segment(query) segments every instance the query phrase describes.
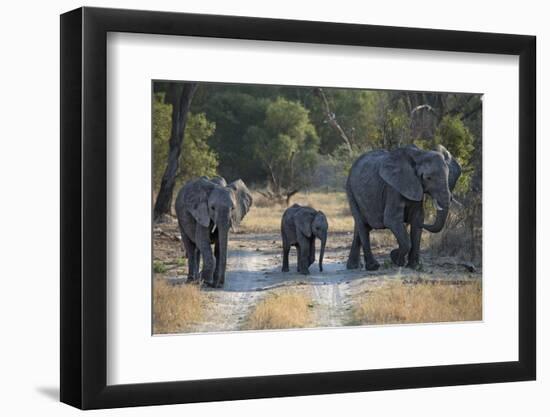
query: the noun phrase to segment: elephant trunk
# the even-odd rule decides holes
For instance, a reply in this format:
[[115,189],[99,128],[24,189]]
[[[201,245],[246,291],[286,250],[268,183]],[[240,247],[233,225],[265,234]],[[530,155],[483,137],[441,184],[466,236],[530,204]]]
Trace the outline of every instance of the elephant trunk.
[[320,240],[321,240],[321,246],[319,260],[319,269],[322,273],[323,269],[323,261],[326,243],[327,239],[327,235],[325,233]]
[[437,233],[441,231],[445,224],[447,217],[449,209],[449,200],[448,198],[442,208],[436,199],[434,200],[433,200],[437,210],[436,218],[433,224],[429,225],[430,224],[423,224],[422,227],[426,230],[432,233]]
[[219,287],[223,286],[225,276],[227,255],[228,235],[230,228],[231,221],[230,218],[230,210],[226,207],[218,207],[214,221],[217,227],[217,236],[218,252],[216,255],[216,273],[214,279],[214,286]]
[[228,234],[229,230],[229,226],[225,225],[220,225],[218,228],[219,250],[218,275],[215,279],[215,285],[218,286],[223,284],[225,275],[227,255]]

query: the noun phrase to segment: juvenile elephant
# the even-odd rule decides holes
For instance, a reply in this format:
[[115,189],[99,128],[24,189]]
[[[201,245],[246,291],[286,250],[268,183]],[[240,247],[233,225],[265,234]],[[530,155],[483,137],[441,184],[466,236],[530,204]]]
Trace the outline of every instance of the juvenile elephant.
[[298,272],[302,274],[309,274],[309,268],[315,261],[315,238],[320,239],[321,243],[319,262],[319,270],[323,271],[322,265],[327,238],[328,224],[326,217],[323,212],[315,210],[315,209],[294,204],[284,212],[281,223],[281,230],[283,246],[283,263],[282,272],[289,272],[289,252],[291,246],[296,246],[298,257]]
[[[425,151],[412,145],[391,151],[379,150],[364,154],[356,160],[351,169],[346,184],[346,191],[351,211],[355,222],[354,237],[347,263],[347,269],[360,268],[360,249],[362,245],[366,270],[377,270],[379,266],[371,251],[369,234],[372,229],[390,229],[396,237],[399,247],[391,251],[390,256],[395,265],[403,266],[408,254],[408,267],[418,266],[421,235],[423,228],[435,234],[441,231],[445,223],[452,198],[452,192],[461,173],[461,166],[443,146],[438,146],[434,151]],[[423,202],[425,193],[431,197],[437,210],[436,218],[434,224],[424,224],[424,211]],[[410,224],[410,237],[407,232],[406,224]]]
[[[252,197],[244,182],[239,179],[228,185],[222,177],[216,177],[210,180],[206,177],[201,177],[187,182],[178,193],[175,206],[183,244],[188,256],[188,281],[199,281],[215,287],[220,287],[224,285],[227,255],[228,234],[230,229],[238,225],[252,206]],[[201,255],[203,262],[202,270],[199,275],[199,267]],[[210,245],[214,243],[214,258]]]

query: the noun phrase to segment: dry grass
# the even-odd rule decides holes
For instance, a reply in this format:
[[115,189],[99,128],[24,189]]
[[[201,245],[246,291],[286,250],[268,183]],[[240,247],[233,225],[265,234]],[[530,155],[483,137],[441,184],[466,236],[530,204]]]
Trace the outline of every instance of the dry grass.
[[249,330],[276,329],[301,328],[308,326],[312,323],[311,311],[312,301],[310,297],[302,293],[296,292],[284,291],[270,294],[267,298],[257,304],[245,323],[244,329]]
[[[350,213],[346,196],[344,192],[312,192],[310,193],[299,193],[292,197],[291,205],[295,203],[302,205],[309,206],[324,212],[327,217],[329,224],[329,231],[334,232],[353,231],[353,219]],[[249,212],[244,219],[241,225],[240,229],[242,233],[280,233],[280,228],[281,218],[286,208],[284,204],[273,203],[268,201],[258,193],[253,192],[254,203]]]
[[155,279],[153,289],[153,334],[170,333],[175,333],[183,331],[187,329],[202,318],[203,312],[203,295],[197,285],[174,285],[161,278],[162,279]]
[[399,283],[392,283],[381,287],[363,295],[359,299],[353,312],[353,324],[386,324],[409,323],[425,323],[459,321],[467,321],[482,320],[482,287],[480,281],[471,284],[457,285],[430,284],[406,285]]
[[436,255],[445,256],[452,256],[464,261],[470,261],[481,265],[482,249],[482,232],[481,223],[476,223],[481,214],[473,215],[469,213],[470,208],[461,211],[455,210],[450,212],[444,229],[439,233],[430,236],[429,246]]

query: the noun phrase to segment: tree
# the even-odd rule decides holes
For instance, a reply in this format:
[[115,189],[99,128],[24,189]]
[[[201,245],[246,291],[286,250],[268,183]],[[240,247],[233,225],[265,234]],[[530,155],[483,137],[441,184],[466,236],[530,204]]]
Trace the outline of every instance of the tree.
[[244,140],[247,130],[252,126],[260,125],[264,122],[267,104],[272,100],[264,97],[273,87],[248,86],[244,85],[203,85],[200,90],[200,94],[194,98],[192,112],[197,113],[204,113],[207,119],[216,124],[216,129],[212,137],[209,141],[209,145],[219,156],[218,174],[228,179],[242,178],[248,184],[264,181],[266,173],[261,163],[255,157],[253,149],[246,144]]
[[309,113],[300,103],[282,98],[278,98],[267,106],[263,123],[258,126],[252,126],[248,129],[245,140],[254,151],[255,156],[262,164],[268,174],[268,182],[271,193],[271,197],[286,200],[287,204],[293,195],[308,185],[316,163],[319,145],[319,140],[314,127],[309,118]]
[[[189,179],[200,176],[213,176],[217,175],[218,156],[210,147],[208,142],[215,130],[215,124],[207,120],[204,114],[194,114],[190,113],[188,119],[185,130],[185,138],[179,160],[179,168],[176,177],[176,188]],[[153,184],[155,192],[158,193],[165,168],[169,150],[171,105],[164,103],[164,93],[156,93],[153,106]]]
[[205,114],[190,114],[185,132],[186,140],[183,146],[182,153],[180,160],[180,170],[177,177],[179,183],[185,182],[192,178],[200,176],[213,176],[217,175],[218,159],[217,153],[211,149],[208,143],[216,128],[214,123],[207,120]]
[[162,178],[160,188],[154,208],[154,220],[159,221],[163,215],[169,213],[171,205],[173,192],[179,165],[179,160],[184,139],[184,133],[188,115],[192,100],[199,83],[170,83],[165,99],[172,105],[171,130],[169,144],[169,149],[166,167],[164,174]]

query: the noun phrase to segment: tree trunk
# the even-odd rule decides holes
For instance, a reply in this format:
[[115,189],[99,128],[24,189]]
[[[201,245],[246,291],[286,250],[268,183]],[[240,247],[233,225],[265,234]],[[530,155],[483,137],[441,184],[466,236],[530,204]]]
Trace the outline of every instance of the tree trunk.
[[297,189],[294,189],[294,190],[287,192],[286,197],[286,207],[289,207],[290,205],[291,198],[301,190]]
[[166,214],[170,212],[174,187],[179,165],[179,160],[184,138],[184,133],[190,106],[199,83],[184,83],[182,89],[178,84],[172,83],[168,92],[167,97],[172,104],[172,121],[167,164],[161,183],[154,208],[154,220],[158,221]]

